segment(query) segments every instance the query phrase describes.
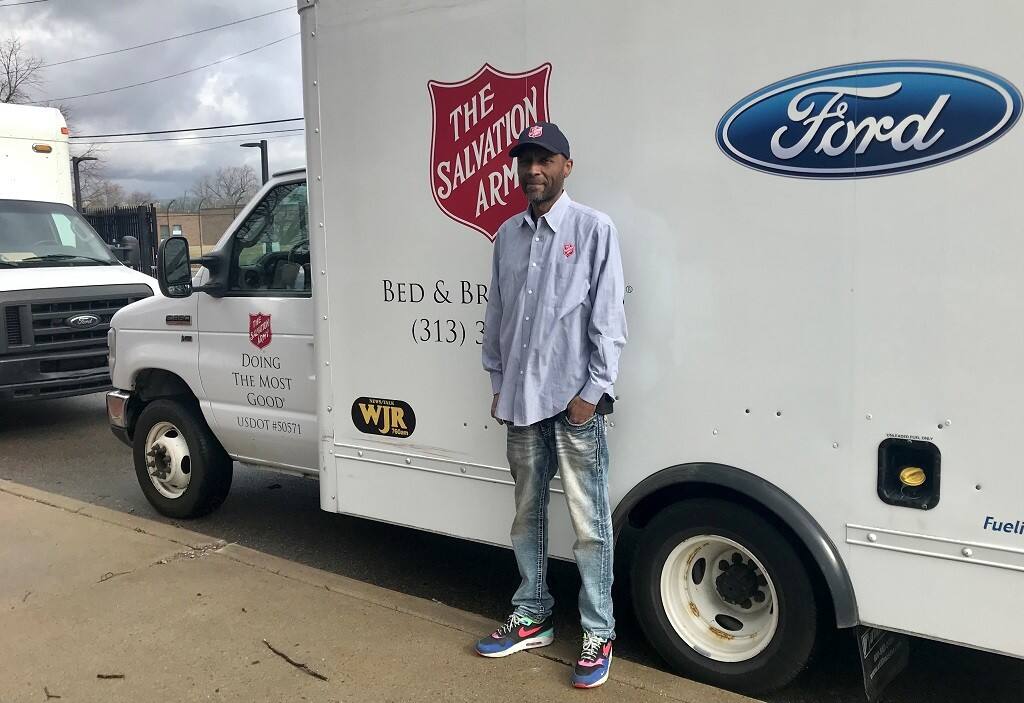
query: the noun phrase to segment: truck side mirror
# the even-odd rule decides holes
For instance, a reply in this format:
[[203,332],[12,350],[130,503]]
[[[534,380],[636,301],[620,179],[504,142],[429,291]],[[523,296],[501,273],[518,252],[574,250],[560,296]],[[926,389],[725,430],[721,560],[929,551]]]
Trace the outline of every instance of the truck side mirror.
[[164,296],[174,298],[186,298],[192,294],[192,275],[188,240],[180,236],[174,236],[164,240],[160,244],[158,254],[157,276],[160,289]]

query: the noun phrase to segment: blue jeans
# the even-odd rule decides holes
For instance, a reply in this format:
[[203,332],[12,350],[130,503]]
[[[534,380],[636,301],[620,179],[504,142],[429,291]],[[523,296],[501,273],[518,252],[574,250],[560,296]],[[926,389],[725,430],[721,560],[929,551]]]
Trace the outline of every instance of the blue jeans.
[[511,531],[511,539],[522,581],[512,600],[516,614],[538,620],[551,614],[554,601],[547,586],[549,483],[558,470],[576,537],[573,549],[583,584],[578,598],[582,628],[602,638],[614,638],[614,622],[611,592],[613,577],[613,536],[607,489],[608,454],[604,416],[596,415],[581,426],[572,425],[564,413],[526,427],[508,427],[507,453],[515,485],[516,516]]

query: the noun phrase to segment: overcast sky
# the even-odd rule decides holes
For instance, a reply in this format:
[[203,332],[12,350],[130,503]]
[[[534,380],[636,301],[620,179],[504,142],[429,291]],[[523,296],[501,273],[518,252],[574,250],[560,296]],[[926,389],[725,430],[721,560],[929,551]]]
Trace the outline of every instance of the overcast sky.
[[[0,40],[17,36],[31,55],[51,63],[149,42],[285,8],[282,12],[217,30],[140,49],[43,69],[43,84],[34,91],[34,100],[58,100],[71,108],[73,134],[85,135],[196,127],[302,116],[299,37],[295,36],[259,51],[186,75],[127,90],[69,100],[60,98],[146,81],[238,54],[298,32],[298,17],[294,0],[54,0],[10,7],[2,6],[20,0],[0,0]],[[249,163],[259,172],[259,150],[239,148],[241,142],[261,139],[257,135],[227,139],[102,146],[106,175],[129,191],[144,190],[161,199],[179,196],[202,172]],[[271,172],[304,165],[302,132],[291,135],[268,135]],[[262,127],[269,130],[303,126],[301,122]],[[257,127],[229,130],[243,133],[262,129]]]

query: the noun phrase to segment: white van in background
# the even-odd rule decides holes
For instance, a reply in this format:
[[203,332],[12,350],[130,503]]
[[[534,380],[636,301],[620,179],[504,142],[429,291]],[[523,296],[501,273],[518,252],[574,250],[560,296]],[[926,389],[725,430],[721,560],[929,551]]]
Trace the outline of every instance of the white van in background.
[[39,200],[74,205],[70,170],[69,131],[63,116],[57,108],[0,104],[0,199]]
[[60,112],[53,108],[0,104],[0,401],[61,397],[101,391],[110,386],[106,338],[111,317],[121,307],[154,294],[156,281],[121,264],[98,235],[72,205],[71,166],[66,122]]

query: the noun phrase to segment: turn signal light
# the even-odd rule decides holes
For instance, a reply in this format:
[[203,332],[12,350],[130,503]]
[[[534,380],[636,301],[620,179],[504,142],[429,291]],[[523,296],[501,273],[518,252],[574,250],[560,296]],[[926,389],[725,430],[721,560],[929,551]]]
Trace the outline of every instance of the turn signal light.
[[33,144],[32,147],[33,151],[40,153],[52,153],[52,148],[50,145],[42,144]]

